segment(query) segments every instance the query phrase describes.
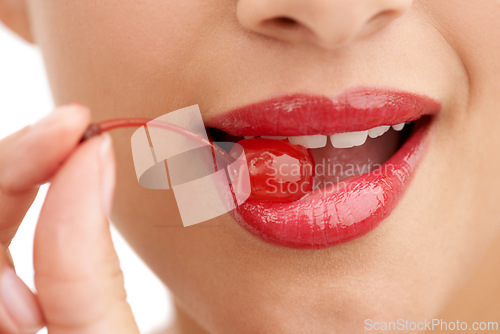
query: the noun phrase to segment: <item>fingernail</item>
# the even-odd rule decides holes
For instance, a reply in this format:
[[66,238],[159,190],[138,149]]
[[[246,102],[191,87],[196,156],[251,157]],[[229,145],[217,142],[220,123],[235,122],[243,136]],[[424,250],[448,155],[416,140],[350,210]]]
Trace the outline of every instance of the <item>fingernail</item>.
[[34,296],[30,290],[16,274],[12,268],[6,267],[3,272],[1,277],[0,290],[1,298],[4,306],[8,314],[23,333],[34,333],[41,328],[43,323],[41,313],[37,302]]
[[82,106],[77,104],[71,104],[73,105],[62,106],[57,108],[52,112],[42,118],[32,125],[32,129],[45,129],[48,127],[66,122],[66,121],[77,122],[82,122],[86,116],[83,111],[86,109]]
[[103,208],[108,217],[111,213],[112,205],[114,197],[115,179],[115,167],[114,158],[112,150],[112,143],[110,135],[105,133],[101,135],[103,138],[100,149],[101,171],[101,193],[103,204]]

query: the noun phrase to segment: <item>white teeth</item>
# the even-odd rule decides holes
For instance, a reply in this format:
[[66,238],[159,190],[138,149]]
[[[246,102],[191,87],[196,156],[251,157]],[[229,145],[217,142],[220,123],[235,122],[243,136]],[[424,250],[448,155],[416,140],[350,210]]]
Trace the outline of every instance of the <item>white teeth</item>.
[[400,131],[404,128],[405,124],[406,123],[399,123],[401,124],[393,125],[392,128],[396,131]]
[[390,128],[390,126],[380,126],[378,127],[373,128],[369,130],[368,131],[368,136],[371,138],[376,138],[381,136],[387,132]]
[[335,148],[350,148],[355,146],[359,146],[363,145],[366,141],[368,135],[368,131],[360,131],[358,132],[354,132],[340,133],[334,134],[330,136],[330,140],[332,144]]
[[291,144],[304,146],[307,148],[321,148],[326,146],[327,140],[327,136],[321,135],[311,135],[307,136],[298,136],[290,137],[288,138]]
[[289,138],[285,136],[261,136],[261,138],[266,139],[279,140],[283,140]]
[[[334,134],[329,137],[334,148],[350,148],[363,145],[366,141],[368,137],[373,138],[377,138],[383,135],[392,128],[388,125],[380,126],[367,130],[363,131],[339,133]],[[328,136],[320,135],[308,135],[306,136],[293,136],[289,137],[283,136],[261,136],[260,138],[275,140],[283,140],[288,139],[291,144],[296,145],[300,145],[312,149],[326,147]],[[391,126],[396,131],[401,131],[407,123],[401,123]],[[252,136],[248,136],[244,139],[257,138]]]
[[256,137],[253,136],[244,136],[244,139],[252,139]]

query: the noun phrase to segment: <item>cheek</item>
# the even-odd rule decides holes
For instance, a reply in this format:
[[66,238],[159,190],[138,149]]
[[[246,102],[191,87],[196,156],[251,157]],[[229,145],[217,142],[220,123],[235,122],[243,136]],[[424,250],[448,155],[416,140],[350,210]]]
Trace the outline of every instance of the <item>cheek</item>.
[[[467,72],[468,86],[466,101],[462,106],[464,110],[461,117],[455,117],[454,122],[448,122],[448,128],[443,129],[442,133],[447,135],[447,140],[453,147],[453,165],[449,168],[461,173],[453,182],[455,202],[468,198],[466,206],[454,205],[458,208],[466,208],[469,213],[463,217],[474,215],[470,220],[470,229],[483,240],[488,240],[495,235],[490,228],[497,230],[500,226],[498,220],[497,199],[500,193],[500,177],[498,173],[500,142],[500,133],[497,127],[500,121],[500,113],[498,112],[500,84],[498,77],[500,70],[500,49],[498,41],[500,40],[500,2],[495,0],[482,0],[473,2],[461,0],[453,2],[430,1],[426,5],[434,14],[435,24],[457,54]],[[454,109],[450,114],[460,114],[460,110]]]
[[470,88],[471,100],[476,96],[490,100],[498,101],[498,92],[500,85],[497,77],[500,70],[500,49],[499,45],[500,35],[500,0],[483,0],[475,1],[459,0],[457,1],[425,1],[423,6],[432,14],[431,23],[438,29],[460,58],[468,72]]
[[[42,49],[56,104],[61,104],[77,100],[89,105],[99,116],[115,106],[119,98],[126,98],[133,103],[119,107],[122,116],[130,110],[136,114],[145,109],[144,104],[152,105],[152,101],[164,102],[167,98],[170,104],[175,104],[178,86],[189,87],[189,83],[179,85],[179,80],[184,80],[183,72],[189,67],[190,60],[196,53],[204,32],[208,30],[208,25],[218,23],[213,18],[213,4],[209,1],[113,1],[68,1],[54,0],[49,7],[42,1],[34,1],[30,1],[30,9],[33,14],[33,26],[36,41]],[[160,84],[165,90],[160,91],[157,88]]]

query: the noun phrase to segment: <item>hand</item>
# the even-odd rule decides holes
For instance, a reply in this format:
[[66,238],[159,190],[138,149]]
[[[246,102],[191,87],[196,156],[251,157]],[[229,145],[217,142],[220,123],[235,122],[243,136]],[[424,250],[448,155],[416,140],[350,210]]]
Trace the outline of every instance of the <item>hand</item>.
[[[70,333],[88,334],[139,333],[126,298],[119,262],[112,243],[106,212],[110,209],[114,186],[115,169],[110,138],[106,135],[93,138],[79,146],[79,141],[90,121],[90,113],[84,107],[74,105],[59,108],[43,120],[0,141],[0,333],[34,333],[43,326],[47,326],[49,334]],[[41,212],[35,234],[34,255],[35,283],[38,293],[36,297],[16,275],[7,248],[35,197],[39,186],[48,180],[51,184]]]

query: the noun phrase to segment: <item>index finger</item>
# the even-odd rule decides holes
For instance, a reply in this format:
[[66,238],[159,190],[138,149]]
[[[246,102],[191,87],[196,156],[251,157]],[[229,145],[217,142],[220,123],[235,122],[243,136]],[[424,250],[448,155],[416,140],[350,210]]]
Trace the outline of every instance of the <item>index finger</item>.
[[0,243],[7,246],[15,234],[19,225],[36,196],[39,186],[49,180],[63,162],[78,144],[82,135],[90,121],[90,112],[84,107],[77,105],[72,105],[58,108],[40,121],[31,126],[26,127],[0,141]]

